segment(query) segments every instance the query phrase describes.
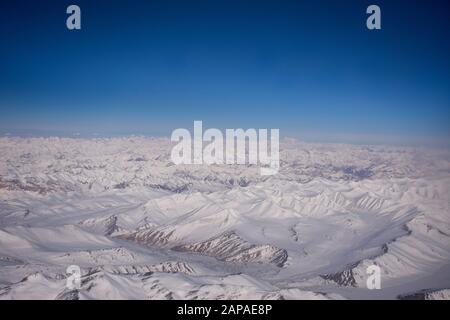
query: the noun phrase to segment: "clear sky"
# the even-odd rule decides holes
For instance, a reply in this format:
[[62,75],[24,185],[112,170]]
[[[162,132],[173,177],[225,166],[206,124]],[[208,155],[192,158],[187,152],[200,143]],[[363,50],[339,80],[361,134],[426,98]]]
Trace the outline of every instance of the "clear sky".
[[[0,133],[70,135],[74,133],[107,135],[130,134],[169,135],[172,130],[179,127],[192,128],[193,120],[203,120],[205,127],[232,128],[280,128],[281,135],[320,141],[402,143],[438,143],[450,141],[450,1],[363,1],[222,1],[218,0],[198,1],[124,1],[102,0],[90,1],[70,0],[41,1],[5,0],[0,5]],[[66,27],[66,7],[71,4],[80,5],[82,14],[82,31],[69,31]],[[366,28],[366,9],[371,3],[381,6],[382,30],[370,31]]]

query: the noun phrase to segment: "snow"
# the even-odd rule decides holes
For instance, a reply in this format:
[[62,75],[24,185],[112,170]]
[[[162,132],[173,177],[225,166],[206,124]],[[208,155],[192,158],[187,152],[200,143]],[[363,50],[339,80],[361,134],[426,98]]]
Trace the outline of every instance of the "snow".
[[[174,165],[170,160],[171,141],[162,138],[136,137],[89,139],[72,138],[0,138],[0,299],[248,299],[392,299],[410,297],[429,299],[448,299],[450,284],[450,152],[446,150],[403,147],[305,143],[285,138],[280,145],[281,166],[279,174],[270,177],[260,176],[257,166],[235,165]],[[66,287],[66,267],[78,264],[82,271],[82,288],[71,292]],[[366,269],[374,263],[381,268],[382,290],[368,290]]]

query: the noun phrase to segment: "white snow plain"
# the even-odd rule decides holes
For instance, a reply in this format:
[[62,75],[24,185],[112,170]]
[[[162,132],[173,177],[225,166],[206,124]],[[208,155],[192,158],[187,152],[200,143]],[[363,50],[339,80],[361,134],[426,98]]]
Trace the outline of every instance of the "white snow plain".
[[[170,160],[171,143],[168,139],[143,137],[81,139],[2,137],[0,141],[0,299],[405,299],[450,299],[450,151],[405,147],[302,143],[293,139],[283,139],[280,146],[281,167],[278,175],[261,177],[257,166],[233,165],[173,165]],[[68,265],[78,265],[82,270],[81,289],[69,290],[66,285]],[[368,290],[366,268],[373,264],[381,267],[381,290]]]

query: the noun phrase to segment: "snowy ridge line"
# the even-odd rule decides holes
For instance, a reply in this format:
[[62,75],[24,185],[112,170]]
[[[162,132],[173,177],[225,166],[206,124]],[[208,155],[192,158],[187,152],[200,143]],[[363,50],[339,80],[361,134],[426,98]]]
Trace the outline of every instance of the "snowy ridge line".
[[[200,184],[206,184],[210,188],[232,188],[238,185],[245,187],[275,177],[260,177],[256,167],[242,165],[224,166],[172,165],[169,158],[171,143],[166,139],[142,138],[144,137],[99,139],[43,138],[20,138],[2,137],[0,141],[0,189],[29,191],[44,194],[55,192],[71,192],[81,190],[95,192],[114,189],[141,188],[159,189],[171,192],[187,192],[201,189]],[[284,139],[281,143],[281,170],[276,179],[291,181],[306,182],[318,178],[333,180],[358,181],[366,179],[405,178],[420,178],[431,174],[448,173],[449,167],[449,152],[445,150],[423,150],[415,148],[386,147],[382,146],[322,145],[301,143],[291,139]],[[37,171],[40,174],[29,174]]]

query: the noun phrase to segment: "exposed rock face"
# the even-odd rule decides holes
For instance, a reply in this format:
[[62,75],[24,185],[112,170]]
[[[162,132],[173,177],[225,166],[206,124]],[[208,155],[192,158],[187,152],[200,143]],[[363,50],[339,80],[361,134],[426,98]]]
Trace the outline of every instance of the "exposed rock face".
[[355,278],[352,269],[357,265],[353,265],[351,268],[343,270],[344,271],[332,274],[321,275],[322,278],[326,280],[330,280],[341,286],[348,286],[355,287],[357,286]]
[[173,247],[172,249],[178,251],[186,251],[198,253],[211,256],[223,261],[237,263],[272,263],[282,268],[288,257],[286,250],[277,248],[270,245],[255,245],[248,242],[238,236],[233,232],[231,232],[202,242]]
[[176,239],[174,236],[174,230],[172,229],[166,230],[162,229],[150,228],[144,228],[144,229],[136,231],[132,233],[120,235],[116,238],[118,238],[126,240],[133,241],[140,244],[151,247],[166,247],[172,244]]

